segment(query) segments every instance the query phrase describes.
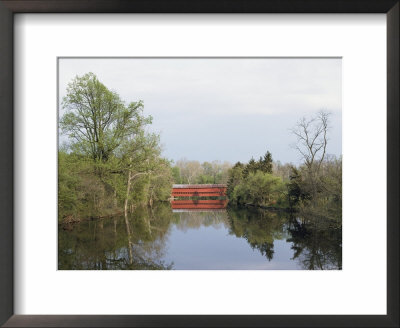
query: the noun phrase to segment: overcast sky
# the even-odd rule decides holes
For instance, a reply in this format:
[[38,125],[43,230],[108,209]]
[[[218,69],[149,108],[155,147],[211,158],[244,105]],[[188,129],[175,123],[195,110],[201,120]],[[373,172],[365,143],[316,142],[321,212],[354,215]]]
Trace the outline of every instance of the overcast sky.
[[268,150],[272,153],[273,159],[298,164],[300,159],[298,153],[290,146],[296,141],[290,130],[302,116],[310,117],[322,109],[331,112],[328,153],[339,156],[342,151],[341,59],[290,59],[256,58],[216,59],[205,58],[199,59],[150,59],[129,58],[125,59],[59,59],[59,89],[60,101],[65,94],[67,85],[76,75],[80,76],[91,71],[110,89],[118,93],[125,102],[144,100],[144,114],[153,116],[153,123],[150,129],[160,134],[164,156],[175,161],[184,158],[191,160],[208,161],[217,160],[235,162],[239,161],[246,162],[253,156],[256,160]]

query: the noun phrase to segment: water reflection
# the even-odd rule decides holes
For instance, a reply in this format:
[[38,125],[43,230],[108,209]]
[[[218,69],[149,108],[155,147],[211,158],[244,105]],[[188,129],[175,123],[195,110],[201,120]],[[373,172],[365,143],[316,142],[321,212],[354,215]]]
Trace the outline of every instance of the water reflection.
[[77,224],[70,232],[59,228],[59,246],[58,257],[59,269],[69,270],[74,269],[102,270],[113,269],[259,269],[341,269],[341,229],[322,229],[306,220],[295,219],[288,213],[242,208],[219,209],[204,211],[198,208],[184,208],[177,212],[167,204],[159,204],[152,208],[137,208],[131,215]]
[[237,236],[246,239],[252,248],[257,250],[270,261],[273,257],[274,253],[274,240],[281,240],[287,237],[287,227],[286,225],[287,217],[280,212],[269,212],[261,210],[251,210],[242,208],[242,209],[229,209],[229,215],[231,226],[231,233]]
[[315,224],[311,223],[303,223],[299,220],[292,220],[288,230],[291,236],[286,240],[292,244],[291,248],[294,250],[292,259],[298,261],[303,269],[314,270],[342,269],[342,236],[341,229],[338,228],[322,229]]
[[181,200],[175,200],[171,201],[171,207],[174,212],[180,212],[186,210],[194,211],[195,210],[205,211],[216,210],[224,210],[227,206],[228,200],[226,199],[211,200],[211,199],[204,200],[188,199],[183,199]]

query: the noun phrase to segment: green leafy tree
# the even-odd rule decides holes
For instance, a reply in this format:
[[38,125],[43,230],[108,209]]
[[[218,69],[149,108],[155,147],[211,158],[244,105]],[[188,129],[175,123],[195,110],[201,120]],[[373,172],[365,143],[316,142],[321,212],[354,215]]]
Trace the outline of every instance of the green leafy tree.
[[78,76],[67,86],[67,94],[63,99],[62,106],[66,112],[60,120],[60,125],[62,132],[67,134],[74,142],[75,148],[80,150],[84,154],[91,156],[95,160],[107,161],[112,153],[118,148],[125,139],[134,135],[145,125],[151,123],[151,117],[146,118],[142,116],[143,101],[132,102],[127,105],[121,100],[118,94],[110,90],[102,83],[98,79],[93,73],[88,73],[80,77]]
[[143,108],[143,101],[133,102],[126,105],[115,92],[111,91],[91,72],[80,77],[76,77],[68,84],[67,93],[63,100],[63,107],[66,111],[60,121],[61,131],[69,137],[67,150],[59,150],[59,212],[61,218],[71,215],[76,215],[82,217],[99,217],[118,212],[124,207],[125,213],[139,203],[152,205],[153,201],[166,200],[166,185],[169,189],[172,182],[171,176],[170,163],[161,157],[161,150],[159,136],[145,132],[145,126],[151,123],[151,117],[146,117],[142,114]]
[[71,162],[71,157],[68,153],[61,149],[58,154],[58,206],[60,217],[64,216],[64,212],[69,213],[75,213],[77,209],[78,204],[77,200],[77,195],[76,191],[79,183],[79,180],[77,176],[73,174],[73,162]]
[[[154,134],[147,134],[142,130],[134,136],[125,140],[121,146],[120,153],[118,157],[122,159],[120,161],[119,170],[115,173],[124,173],[126,177],[126,189],[124,205],[124,210],[126,214],[127,212],[133,186],[141,178],[147,176],[148,179],[152,175],[159,175],[161,170],[170,177],[170,170],[164,170],[164,167],[168,164],[160,157],[161,151],[159,144],[159,137]],[[144,184],[141,185],[144,189]],[[136,195],[141,193],[137,192]]]
[[249,174],[247,178],[241,181],[234,189],[232,196],[233,201],[235,201],[240,204],[265,205],[274,205],[278,203],[282,203],[284,198],[286,197],[284,185],[281,179],[271,174],[258,171],[258,172]]
[[171,173],[175,184],[181,184],[182,182],[181,174],[180,172],[180,168],[176,166],[175,166],[171,168]]
[[227,194],[229,199],[233,199],[233,192],[235,187],[241,182],[244,177],[244,170],[245,166],[242,162],[237,162],[229,171],[229,176],[227,186]]

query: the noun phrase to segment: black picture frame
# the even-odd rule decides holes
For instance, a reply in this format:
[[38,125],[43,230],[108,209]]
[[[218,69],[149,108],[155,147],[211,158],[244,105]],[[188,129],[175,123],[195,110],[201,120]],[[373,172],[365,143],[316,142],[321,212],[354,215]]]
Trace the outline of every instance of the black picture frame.
[[[200,326],[267,327],[399,327],[399,162],[399,28],[399,0],[86,0],[0,0],[0,151],[0,323],[6,327],[122,327],[161,326],[194,327]],[[278,315],[226,316],[222,315],[204,316],[171,315],[167,316],[123,315],[112,316],[94,315],[14,315],[13,280],[13,191],[13,156],[14,150],[13,137],[13,17],[15,13],[385,13],[387,17],[387,315],[296,315],[286,316]]]

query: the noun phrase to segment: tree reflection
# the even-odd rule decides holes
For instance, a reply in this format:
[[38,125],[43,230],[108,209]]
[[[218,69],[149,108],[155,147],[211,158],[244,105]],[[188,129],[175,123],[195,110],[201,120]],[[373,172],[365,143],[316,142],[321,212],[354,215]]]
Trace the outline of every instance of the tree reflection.
[[292,259],[297,261],[303,269],[312,270],[342,270],[342,232],[340,226],[327,228],[325,225],[318,224],[319,221],[315,218],[308,218],[304,219],[296,218],[291,220],[288,230],[292,236],[286,240],[292,244],[291,248],[294,252]]
[[229,220],[231,225],[230,233],[238,237],[245,238],[252,248],[257,250],[270,261],[273,259],[274,253],[274,240],[281,240],[285,235],[285,223],[286,221],[285,214],[280,212],[273,212],[257,209],[237,208],[229,208],[228,211]]
[[[278,211],[270,211],[252,208],[228,207],[226,211],[192,212],[172,212],[169,204],[159,204],[151,208],[138,208],[128,215],[95,221],[81,222],[68,231],[60,229],[59,234],[58,261],[60,270],[140,270],[173,269],[173,263],[166,263],[163,259],[168,258],[168,244],[171,234],[177,231],[185,232],[189,230],[204,228],[221,229],[228,231],[230,235],[245,239],[248,245],[270,262],[276,257],[277,264],[282,259],[277,253],[282,250],[276,245],[275,240],[286,240],[287,246],[284,261],[295,261],[299,268],[310,270],[342,269],[342,244],[341,225],[337,224],[342,219],[322,217],[323,211],[298,212],[295,217],[290,213]],[[216,247],[229,247],[221,243]],[[207,234],[207,229],[200,230]]]
[[228,208],[228,216],[230,224],[230,233],[238,237],[244,238],[252,248],[257,250],[270,261],[273,259],[275,251],[274,248],[274,241],[283,239],[292,244],[290,248],[294,251],[291,260],[297,261],[302,269],[312,270],[342,269],[342,251],[341,226],[334,222],[342,222],[337,218],[327,221],[325,217],[318,217],[315,213],[309,212],[307,217],[301,217],[293,218],[291,213],[243,208],[234,208]]
[[173,263],[165,264],[162,260],[166,237],[172,214],[169,209],[161,206],[151,210],[146,208],[138,208],[132,215],[94,222],[85,222],[78,225],[71,231],[66,232],[60,231],[59,235],[58,260],[60,270],[80,270],[108,270],[143,269],[147,270],[172,269]]

